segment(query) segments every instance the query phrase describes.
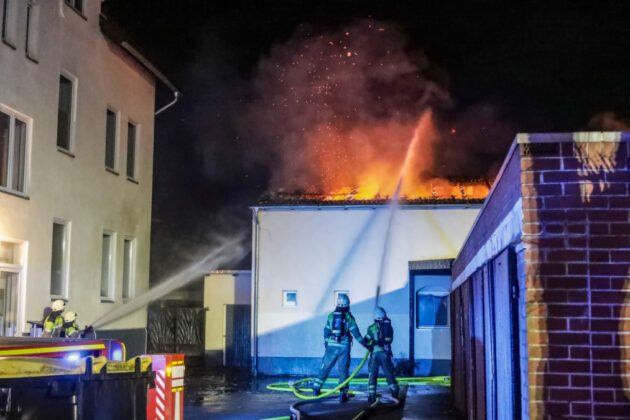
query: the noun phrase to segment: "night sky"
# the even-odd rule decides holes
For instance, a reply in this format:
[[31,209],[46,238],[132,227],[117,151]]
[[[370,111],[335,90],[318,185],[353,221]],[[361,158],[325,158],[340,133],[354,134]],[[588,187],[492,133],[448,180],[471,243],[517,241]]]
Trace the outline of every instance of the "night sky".
[[[243,131],[243,117],[260,94],[254,87],[262,61],[302,30],[314,34],[340,31],[356,22],[374,21],[405,37],[401,47],[411,57],[424,56],[430,63],[425,76],[439,84],[449,95],[448,101],[441,101],[436,112],[441,126],[467,132],[463,137],[445,144],[444,149],[463,152],[441,155],[436,171],[445,176],[489,177],[497,170],[516,132],[571,131],[582,129],[611,129],[623,127],[630,112],[630,2],[585,1],[533,2],[518,5],[490,2],[452,2],[294,1],[229,2],[140,0],[107,0],[103,6],[104,13],[128,32],[129,41],[141,51],[179,87],[184,96],[178,104],[156,118],[151,276],[153,282],[206,252],[218,235],[250,229],[249,207],[269,188],[275,163],[261,145],[243,133],[257,132],[255,126]],[[159,88],[157,107],[170,100],[169,92]],[[246,261],[233,268],[249,268]]]

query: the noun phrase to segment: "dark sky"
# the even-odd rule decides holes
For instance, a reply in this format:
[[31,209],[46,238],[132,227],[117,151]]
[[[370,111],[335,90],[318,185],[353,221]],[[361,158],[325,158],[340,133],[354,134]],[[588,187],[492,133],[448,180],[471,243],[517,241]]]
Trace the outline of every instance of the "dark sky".
[[[571,131],[587,128],[590,119],[599,112],[613,111],[621,118],[630,112],[630,2],[554,1],[524,3],[473,1],[464,2],[346,1],[274,1],[220,2],[181,0],[106,0],[103,12],[127,31],[131,41],[184,92],[181,102],[156,118],[152,247],[152,281],[204,252],[216,232],[229,234],[234,229],[249,229],[249,208],[267,188],[272,166],[251,158],[251,146],[240,135],[235,116],[242,112],[251,100],[250,86],[262,58],[268,56],[273,46],[287,41],[303,23],[317,30],[334,29],[361,18],[387,22],[408,37],[405,49],[424,52],[436,69],[435,76],[447,87],[453,102],[442,111],[442,119],[474,127],[477,114],[469,110],[488,105],[501,123],[500,137],[486,142],[478,153],[493,169],[499,166],[516,131]],[[170,99],[165,92],[159,92],[158,106]]]

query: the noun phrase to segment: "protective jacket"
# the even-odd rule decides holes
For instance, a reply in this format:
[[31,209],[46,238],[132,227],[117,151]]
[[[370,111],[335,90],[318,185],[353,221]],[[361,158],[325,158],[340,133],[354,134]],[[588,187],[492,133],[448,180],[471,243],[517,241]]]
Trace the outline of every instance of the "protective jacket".
[[62,316],[61,317],[61,312],[53,312],[46,316],[43,322],[44,326],[43,336],[56,337],[60,336],[61,332],[63,328],[64,320]]
[[382,368],[385,377],[393,397],[398,398],[399,388],[394,373],[394,368],[392,360],[391,344],[393,340],[393,330],[390,319],[386,317],[375,322],[368,328],[365,338],[367,347],[372,349],[372,354],[369,365],[368,394],[369,401],[373,401],[376,393],[379,368]]
[[365,337],[368,348],[371,348],[373,353],[381,352],[385,352],[391,356],[391,344],[393,341],[393,329],[391,325],[391,320],[388,318],[384,318],[383,320],[374,322],[368,329]]
[[64,323],[63,328],[65,337],[72,338],[78,338],[80,335],[80,329],[78,324],[74,321],[69,323]]
[[349,311],[343,311],[338,308],[328,316],[324,329],[324,338],[327,346],[348,346],[351,344],[353,335],[360,343],[363,343],[363,338],[359,330],[354,317]]

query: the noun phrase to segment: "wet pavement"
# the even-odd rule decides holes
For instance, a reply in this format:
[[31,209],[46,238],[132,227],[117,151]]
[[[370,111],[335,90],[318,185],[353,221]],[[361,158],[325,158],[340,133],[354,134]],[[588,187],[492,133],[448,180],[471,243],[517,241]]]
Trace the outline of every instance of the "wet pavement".
[[[286,382],[297,378],[277,377],[267,377],[252,379],[248,371],[228,370],[206,373],[190,369],[187,373],[185,388],[185,399],[184,416],[187,420],[208,419],[261,419],[291,415],[289,407],[300,400],[289,392],[270,391],[265,388],[269,383]],[[368,415],[361,418],[378,419],[438,419],[451,420],[464,418],[455,413],[450,407],[450,389],[446,387],[421,385],[401,389],[401,406],[395,407],[388,405],[369,411]],[[320,401],[301,404],[299,408],[311,418],[324,419],[351,419],[368,407],[365,395],[358,395],[345,404],[339,404],[337,398],[331,398]],[[350,388],[365,392],[364,386],[354,386]],[[388,396],[388,390],[384,387],[378,391]]]

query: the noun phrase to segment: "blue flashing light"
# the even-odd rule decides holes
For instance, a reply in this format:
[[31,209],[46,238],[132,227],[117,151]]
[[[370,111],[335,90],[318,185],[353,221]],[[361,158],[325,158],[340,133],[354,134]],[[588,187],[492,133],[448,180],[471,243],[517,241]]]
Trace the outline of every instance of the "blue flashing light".
[[112,360],[115,361],[123,361],[122,352],[122,350],[121,349],[117,349],[112,352]]
[[79,353],[72,353],[65,357],[69,361],[74,361],[72,362],[79,360],[80,356]]

